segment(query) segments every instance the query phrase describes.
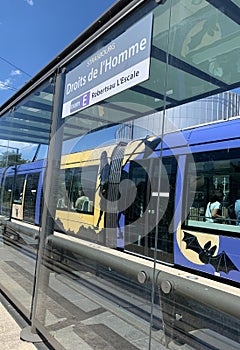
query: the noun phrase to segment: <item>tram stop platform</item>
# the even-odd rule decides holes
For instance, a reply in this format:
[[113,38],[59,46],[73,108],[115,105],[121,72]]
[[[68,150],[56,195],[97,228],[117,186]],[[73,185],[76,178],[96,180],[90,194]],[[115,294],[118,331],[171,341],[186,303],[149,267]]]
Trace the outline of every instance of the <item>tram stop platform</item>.
[[[30,329],[27,322],[14,307],[4,296],[0,291],[0,350],[55,350],[52,346],[43,341],[36,343],[32,343],[21,339],[20,335],[24,333],[24,330]],[[198,337],[201,343],[202,341],[209,345],[208,349],[223,350],[238,350],[240,346],[236,342],[212,331],[208,330],[198,330],[191,333]],[[171,350],[194,350],[197,349],[185,344],[181,345],[171,341],[168,348]],[[166,349],[164,346],[159,344],[157,348],[158,350],[162,349]],[[157,349],[154,346],[153,349]]]
[[3,350],[48,350],[52,347],[48,347],[43,343],[36,343],[34,344],[20,339],[21,330],[29,326],[27,322],[23,319],[19,313],[11,304],[8,300],[4,298],[0,290],[0,349]]

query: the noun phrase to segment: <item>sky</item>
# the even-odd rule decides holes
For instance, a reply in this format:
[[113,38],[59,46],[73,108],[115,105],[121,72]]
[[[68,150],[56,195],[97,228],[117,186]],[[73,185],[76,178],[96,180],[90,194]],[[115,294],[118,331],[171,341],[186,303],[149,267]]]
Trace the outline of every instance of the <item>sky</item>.
[[43,68],[63,50],[99,17],[114,4],[118,0],[15,0],[0,0],[0,96],[0,106],[6,101],[20,88]]
[[[0,0],[0,102],[0,106],[5,102],[19,89],[51,61],[96,20],[118,0],[16,0]],[[22,144],[21,148],[25,146],[26,152],[31,145],[27,144]],[[11,142],[11,146],[16,147],[20,147],[18,143]],[[5,145],[7,141],[0,140],[0,145]],[[240,93],[240,89],[236,89],[236,93]]]

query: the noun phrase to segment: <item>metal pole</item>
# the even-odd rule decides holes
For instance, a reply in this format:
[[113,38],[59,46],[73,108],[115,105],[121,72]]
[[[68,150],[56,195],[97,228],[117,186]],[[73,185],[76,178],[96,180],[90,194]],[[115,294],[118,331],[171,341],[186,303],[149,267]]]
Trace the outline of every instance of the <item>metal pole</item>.
[[34,284],[31,315],[31,325],[30,329],[24,329],[21,334],[21,339],[31,342],[37,342],[42,341],[36,337],[37,331],[35,325],[35,320],[38,319],[41,323],[45,321],[46,312],[45,303],[49,280],[49,270],[42,264],[44,260],[46,237],[54,233],[54,224],[56,205],[57,181],[59,173],[60,162],[61,158],[62,140],[63,131],[61,127],[62,125],[61,115],[62,105],[62,100],[64,89],[65,75],[64,73],[65,69],[64,69],[56,73],[56,78],[53,108],[51,131],[46,171],[44,183],[44,189],[43,196],[44,200],[42,218],[42,225],[40,231],[40,237],[38,254],[36,263],[35,286]]

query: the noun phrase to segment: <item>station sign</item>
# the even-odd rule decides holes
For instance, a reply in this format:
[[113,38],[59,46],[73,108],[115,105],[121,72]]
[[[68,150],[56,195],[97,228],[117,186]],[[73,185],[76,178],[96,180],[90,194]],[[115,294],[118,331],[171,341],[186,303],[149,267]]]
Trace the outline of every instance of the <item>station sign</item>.
[[114,95],[140,83],[148,79],[149,77],[152,28],[152,13],[148,15],[136,23],[115,39],[109,43],[69,72],[66,75],[62,115],[63,118],[82,110],[98,102],[106,99]]

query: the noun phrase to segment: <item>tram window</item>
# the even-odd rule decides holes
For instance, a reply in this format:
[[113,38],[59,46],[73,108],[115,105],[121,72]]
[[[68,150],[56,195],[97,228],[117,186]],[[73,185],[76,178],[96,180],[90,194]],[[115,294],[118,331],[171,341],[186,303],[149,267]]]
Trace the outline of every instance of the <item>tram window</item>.
[[23,189],[24,185],[25,175],[18,175],[17,174],[14,188],[13,203],[18,204],[22,204],[23,194]]
[[23,215],[24,221],[31,222],[35,223],[35,216],[36,198],[40,173],[32,173],[27,175],[27,180],[25,192],[24,201],[24,206]]
[[150,191],[148,188],[150,183],[149,180],[148,175],[144,167],[139,164],[132,161],[130,165],[130,173],[129,177],[136,187],[136,196],[133,202],[130,207],[126,210],[126,223],[129,224],[136,221],[137,220],[142,217],[146,209],[146,207],[149,201],[150,195]]
[[98,166],[89,166],[87,167],[81,167],[69,169],[65,169],[65,187],[67,191],[67,196],[70,202],[69,208],[77,212],[93,213],[95,192],[96,192],[96,183],[98,170]]
[[[211,193],[216,190],[221,192],[223,196],[223,199],[221,203],[221,212],[225,219],[220,221],[215,225],[210,225],[212,229],[225,229],[227,225],[236,225],[236,223],[228,217],[228,206],[233,203],[240,197],[240,149],[234,149],[234,150],[210,152],[202,154],[195,154],[191,160],[189,156],[187,167],[187,191],[185,192],[187,195],[185,217],[186,218],[185,225],[190,226],[205,227],[210,224],[205,221],[205,212],[207,204],[210,201]],[[234,231],[233,227],[226,230]]]
[[68,209],[69,207],[70,202],[69,200],[67,188],[65,180],[65,174],[64,170],[61,170],[59,176],[58,188],[57,199],[57,209]]
[[14,177],[12,176],[7,176],[3,187],[3,197],[2,210],[2,214],[7,216],[10,215],[12,198],[12,194],[14,181]]

